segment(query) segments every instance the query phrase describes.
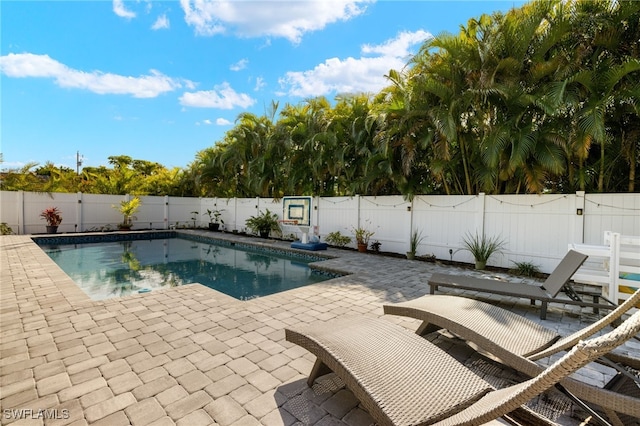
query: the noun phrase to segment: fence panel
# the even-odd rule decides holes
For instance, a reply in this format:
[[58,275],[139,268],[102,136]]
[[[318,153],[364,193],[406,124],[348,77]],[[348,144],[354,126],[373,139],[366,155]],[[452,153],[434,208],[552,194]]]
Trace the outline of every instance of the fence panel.
[[466,262],[473,262],[471,255],[465,251],[460,250],[462,246],[462,237],[468,232],[475,232],[478,219],[478,205],[480,201],[477,196],[445,196],[435,195],[433,196],[416,196],[413,201],[413,229],[421,231],[424,239],[417,252],[417,255],[432,254],[441,259],[447,259]]
[[[260,198],[257,203],[258,209],[257,214],[262,214],[269,210],[271,214],[275,213],[278,217],[278,220],[282,220],[284,216],[283,215],[284,208],[282,198],[278,199],[268,198]],[[300,236],[298,230],[294,228],[288,227],[281,227],[280,228],[284,236],[287,236],[292,233],[297,234],[298,239]],[[247,233],[251,231],[247,229]],[[243,223],[244,226],[244,220]]]
[[236,205],[236,211],[234,221],[234,229],[240,232],[251,232],[247,228],[245,223],[247,219],[258,214],[258,200],[255,198],[238,198]]
[[406,207],[410,207],[411,203],[406,201],[400,196],[368,197],[360,197],[360,219],[359,226],[375,233],[371,238],[370,243],[377,241],[382,244],[381,250],[396,253],[405,253],[409,250],[408,241],[411,231],[411,212]]
[[56,207],[61,211],[62,221],[58,228],[58,232],[75,232],[79,229],[78,224],[78,209],[77,194],[73,193],[55,193],[45,194],[26,192],[24,194],[24,232],[28,234],[42,233],[46,233],[46,222],[40,217],[40,213],[45,209],[49,207]]
[[6,191],[0,191],[0,223],[4,223],[11,228],[13,233],[18,234],[25,233],[22,229],[23,205],[22,200],[24,192]]
[[82,231],[94,231],[102,229],[106,227],[110,229],[117,229],[117,224],[122,223],[124,219],[117,209],[121,202],[125,200],[125,196],[120,195],[92,194],[82,194],[82,214]]
[[197,198],[169,197],[168,214],[168,218],[167,218],[169,227],[174,227],[178,228],[183,227],[192,227],[195,221],[197,225],[201,219],[200,216],[200,204],[201,200]]
[[575,195],[506,195],[498,196],[490,195],[485,197],[484,224],[485,236],[501,238],[505,241],[503,255],[495,255],[491,258],[490,264],[506,268],[514,268],[514,262],[530,262],[538,266],[542,272],[551,272],[557,265],[557,259],[561,258],[566,254],[568,244],[575,241],[574,229],[575,211]]
[[318,226],[318,233],[323,241],[330,232],[340,232],[340,234],[350,236],[352,239],[350,246],[355,247],[355,242],[353,239],[353,233],[352,229],[358,225],[358,209],[359,197],[321,197],[314,200],[317,204],[318,209],[317,216],[317,222],[313,222],[315,226]]
[[587,194],[585,197],[584,219],[585,223],[584,234],[584,244],[591,244],[602,245],[605,230],[625,235],[640,236],[640,196],[637,194]]
[[133,220],[134,228],[142,229],[146,228],[153,229],[165,229],[165,197],[161,196],[141,196],[141,205]]

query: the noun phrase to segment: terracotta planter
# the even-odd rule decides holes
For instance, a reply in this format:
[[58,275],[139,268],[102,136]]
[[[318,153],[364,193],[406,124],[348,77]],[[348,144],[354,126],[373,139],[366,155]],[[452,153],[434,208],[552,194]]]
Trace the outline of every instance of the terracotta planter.
[[47,225],[46,228],[46,232],[49,234],[56,234],[57,232],[58,226],[51,226]]
[[363,243],[357,243],[357,248],[359,252],[367,252],[367,244]]

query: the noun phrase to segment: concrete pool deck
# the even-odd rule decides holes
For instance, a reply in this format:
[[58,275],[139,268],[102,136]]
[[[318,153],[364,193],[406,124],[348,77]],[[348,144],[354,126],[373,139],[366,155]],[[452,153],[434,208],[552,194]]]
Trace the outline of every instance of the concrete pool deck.
[[[475,271],[444,265],[329,248],[326,253],[337,257],[324,262],[327,267],[351,273],[347,276],[261,298],[240,301],[200,285],[195,284],[121,298],[92,302],[27,235],[0,236],[0,401],[3,424],[149,425],[369,425],[373,421],[335,375],[323,376],[312,389],[305,384],[315,358],[306,351],[284,340],[284,327],[322,321],[346,315],[383,316],[382,304],[412,299],[428,293],[427,278],[434,272],[481,274]],[[555,304],[549,307],[547,320],[539,320],[537,308],[532,308],[526,300],[478,295],[485,300],[489,300],[544,324],[564,335],[595,320],[594,314],[575,306]],[[435,341],[468,365],[488,365],[488,361],[454,339],[437,336]],[[561,397],[553,398],[555,407],[547,408],[558,423],[569,425],[580,424],[579,414]],[[611,375],[609,370],[597,366],[580,370],[580,378],[602,387]],[[289,242],[260,240],[229,234],[218,234],[222,238],[255,242],[271,247],[286,248]],[[389,320],[413,330],[419,325],[415,320],[385,316]],[[628,343],[624,349],[638,354],[638,342]]]

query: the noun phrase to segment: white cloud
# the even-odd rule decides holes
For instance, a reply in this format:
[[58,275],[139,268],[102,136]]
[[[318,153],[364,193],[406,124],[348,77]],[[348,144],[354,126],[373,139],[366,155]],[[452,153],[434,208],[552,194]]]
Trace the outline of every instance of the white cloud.
[[137,98],[153,98],[163,93],[173,91],[184,86],[193,86],[192,82],[171,78],[155,70],[150,70],[150,74],[137,77],[126,76],[96,71],[88,72],[72,69],[46,55],[25,54],[10,54],[0,57],[0,71],[9,77],[24,78],[29,77],[52,78],[59,87],[82,89],[99,94],[117,94],[130,95]]
[[415,47],[419,47],[425,40],[432,36],[428,33],[421,30],[413,33],[402,32],[394,38],[376,46],[366,45],[362,47],[362,54],[377,54],[379,56],[354,58],[350,57],[345,59],[333,58],[328,59],[323,63],[310,70],[289,72],[278,81],[287,95],[300,97],[312,97],[324,95],[334,92],[341,93],[377,92],[389,84],[388,80],[384,76],[392,69],[400,70],[406,65],[408,57]]
[[226,119],[222,118],[218,118],[217,120],[216,118],[216,125],[222,126],[226,126],[234,124],[232,122]]
[[237,63],[233,64],[230,66],[230,70],[235,71],[239,71],[246,68],[249,62],[248,59],[245,58],[240,60]]
[[168,18],[167,19],[166,14],[162,14],[164,15],[159,16],[154,23],[151,28],[154,30],[165,29],[169,29],[170,27],[170,22]]
[[135,18],[136,14],[135,13],[130,11],[125,8],[123,0],[113,0],[113,10],[115,14],[123,18],[130,19]]
[[362,53],[369,53],[378,54],[387,57],[391,57],[408,58],[412,53],[411,48],[417,45],[421,45],[427,39],[432,38],[431,34],[422,30],[419,30],[415,32],[403,32],[399,34],[393,39],[388,40],[380,45],[364,45],[362,48]]
[[204,119],[206,120],[203,120],[203,123],[207,125],[211,125],[212,123],[212,121],[208,119]]
[[339,21],[345,21],[363,13],[371,0],[338,0],[328,1],[320,0],[298,1],[255,1],[181,0],[181,5],[185,14],[185,21],[195,28],[195,32],[200,35],[212,35],[229,31],[244,37],[259,37],[264,36],[285,38],[294,43],[299,43],[305,33],[322,29],[329,24]]
[[256,79],[256,83],[254,89],[254,91],[259,91],[265,87],[266,86],[266,82],[265,82],[263,77],[257,77]]
[[214,86],[214,90],[193,92],[185,92],[180,98],[180,103],[184,106],[206,108],[231,109],[237,107],[246,108],[251,106],[257,101],[246,94],[238,93],[226,82],[222,84]]

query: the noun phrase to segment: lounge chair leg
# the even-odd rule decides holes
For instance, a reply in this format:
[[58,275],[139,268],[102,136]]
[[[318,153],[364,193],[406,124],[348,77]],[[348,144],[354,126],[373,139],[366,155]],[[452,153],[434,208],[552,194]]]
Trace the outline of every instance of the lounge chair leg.
[[439,330],[443,328],[433,324],[432,324],[427,321],[423,321],[423,322],[418,328],[416,331],[417,336],[418,335],[423,336],[432,332],[438,331]]
[[612,426],[612,424],[610,423],[583,401],[574,395],[572,393],[559,383],[554,386],[561,392],[576,404],[592,416],[595,421],[605,426]]
[[320,359],[316,359],[315,363],[308,378],[307,383],[309,387],[312,387],[314,382],[318,377],[322,376],[331,372],[328,366],[321,361]]
[[542,301],[541,309],[540,314],[540,318],[544,320],[546,320],[547,308],[548,303],[546,301]]
[[437,290],[437,285],[430,285],[430,294],[435,294],[435,290]]

